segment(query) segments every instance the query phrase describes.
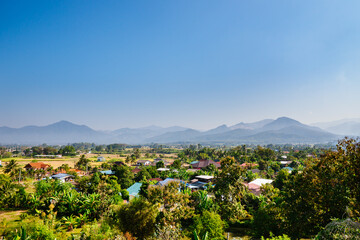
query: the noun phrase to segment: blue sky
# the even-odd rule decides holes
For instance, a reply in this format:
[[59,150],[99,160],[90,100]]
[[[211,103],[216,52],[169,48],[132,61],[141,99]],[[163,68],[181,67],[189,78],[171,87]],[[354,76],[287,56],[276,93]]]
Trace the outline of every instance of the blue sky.
[[0,117],[0,126],[46,125],[61,120],[67,120],[97,129],[112,129],[153,125],[168,126],[177,125],[202,129],[207,129],[223,124],[232,124],[286,116],[308,123],[360,117],[360,81],[359,77],[360,51],[360,1],[286,1],[257,0],[251,1],[79,1],[0,1],[0,74],[2,113]]

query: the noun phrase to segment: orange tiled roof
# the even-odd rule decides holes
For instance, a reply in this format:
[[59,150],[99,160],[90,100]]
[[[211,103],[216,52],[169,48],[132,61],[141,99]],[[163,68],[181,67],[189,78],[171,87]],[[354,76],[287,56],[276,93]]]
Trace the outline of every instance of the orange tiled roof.
[[45,169],[50,167],[51,166],[42,162],[32,162],[28,164],[24,167],[26,168],[41,169]]

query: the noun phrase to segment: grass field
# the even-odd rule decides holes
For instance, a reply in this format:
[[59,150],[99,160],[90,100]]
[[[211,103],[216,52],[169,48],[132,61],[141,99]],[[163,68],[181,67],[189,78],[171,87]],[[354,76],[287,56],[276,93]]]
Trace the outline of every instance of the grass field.
[[[37,158],[21,157],[17,157],[1,159],[3,166],[5,166],[7,162],[13,159],[17,161],[20,167],[23,167],[29,163],[34,161],[41,162],[42,162],[51,166],[55,169],[59,167],[64,164],[68,164],[70,168],[74,168],[76,162],[79,160],[80,156],[75,156],[73,157],[51,158]],[[120,161],[125,161],[126,157],[121,157],[117,154],[100,154],[102,156],[106,159],[106,162],[113,160]],[[85,154],[85,157],[91,160],[90,165],[93,166],[99,166],[104,162],[97,162],[97,158],[99,154]],[[173,162],[176,157],[176,154],[162,154],[164,155],[164,159],[169,162]],[[142,154],[141,158],[138,160],[148,160],[152,162],[153,158],[146,158],[144,154]]]

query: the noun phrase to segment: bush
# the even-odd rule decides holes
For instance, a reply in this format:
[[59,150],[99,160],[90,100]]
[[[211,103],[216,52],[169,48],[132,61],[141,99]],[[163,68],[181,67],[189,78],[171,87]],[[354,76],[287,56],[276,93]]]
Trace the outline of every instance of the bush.
[[272,236],[272,234],[270,234],[271,236],[271,238],[266,238],[266,239],[263,237],[261,237],[261,240],[291,240],[291,238],[284,234],[285,235],[279,236]]
[[121,195],[122,199],[127,200],[129,200],[129,193],[126,189],[122,189],[120,193],[121,193]]
[[204,211],[202,215],[195,220],[195,227],[197,231],[200,235],[205,235],[207,232],[208,234],[209,239],[217,239],[215,240],[225,239],[224,234],[224,227],[225,223],[221,219],[220,215],[214,212],[206,211]]

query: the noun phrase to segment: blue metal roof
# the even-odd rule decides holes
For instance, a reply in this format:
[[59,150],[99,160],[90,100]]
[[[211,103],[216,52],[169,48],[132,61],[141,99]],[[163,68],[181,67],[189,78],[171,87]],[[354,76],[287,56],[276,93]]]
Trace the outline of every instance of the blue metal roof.
[[52,175],[51,178],[55,178],[59,179],[67,177],[72,176],[72,175],[64,173],[59,173],[61,174]]
[[142,186],[142,183],[137,182],[135,183],[126,190],[129,192],[129,195],[134,196],[136,197],[139,194],[141,186]]
[[115,174],[115,172],[111,170],[107,170],[103,171],[100,171],[100,173],[107,175],[111,175]]

